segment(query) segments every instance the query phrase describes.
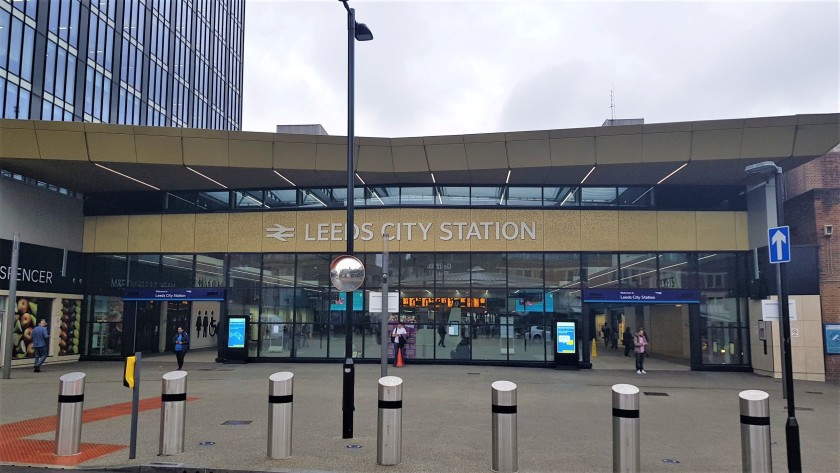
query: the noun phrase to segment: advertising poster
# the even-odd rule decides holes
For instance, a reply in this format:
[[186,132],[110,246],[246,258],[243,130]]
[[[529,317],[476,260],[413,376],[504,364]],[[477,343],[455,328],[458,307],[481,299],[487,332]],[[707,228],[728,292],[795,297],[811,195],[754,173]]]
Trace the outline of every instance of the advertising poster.
[[245,348],[246,324],[246,319],[239,317],[229,318],[228,344],[228,348]]
[[575,354],[576,352],[575,326],[575,322],[557,322],[556,327],[557,353],[562,354]]
[[82,299],[61,299],[62,308],[59,328],[59,337],[57,354],[60,356],[79,354],[80,336],[80,327],[82,308]]
[[51,300],[25,297],[18,297],[17,302],[14,320],[13,335],[13,357],[18,359],[23,358],[34,358],[34,349],[32,336],[32,332],[39,322],[42,315],[47,318],[48,325],[46,330],[51,331],[52,327],[49,326],[49,317],[51,306]]

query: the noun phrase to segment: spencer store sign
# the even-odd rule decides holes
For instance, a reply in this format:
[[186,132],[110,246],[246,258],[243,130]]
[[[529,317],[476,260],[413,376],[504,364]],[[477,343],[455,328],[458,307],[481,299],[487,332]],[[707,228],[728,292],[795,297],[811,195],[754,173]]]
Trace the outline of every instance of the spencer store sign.
[[[354,240],[371,241],[376,235],[389,234],[391,240],[406,241],[426,241],[433,237],[432,228],[436,227],[436,237],[442,241],[504,241],[527,240],[533,241],[537,239],[537,222],[513,221],[481,221],[477,222],[459,221],[437,223],[427,222],[387,222],[380,224],[366,222],[354,225]],[[345,241],[347,237],[346,223],[331,222],[333,223],[304,224],[299,228],[276,224],[266,229],[266,238],[273,238],[283,242],[298,238],[308,241]]]
[[21,242],[17,272],[12,271],[11,265],[12,253],[12,240],[0,240],[0,290],[8,290],[10,281],[15,278],[17,282],[17,291],[53,292],[74,294],[83,292],[84,259],[81,253],[68,251]]

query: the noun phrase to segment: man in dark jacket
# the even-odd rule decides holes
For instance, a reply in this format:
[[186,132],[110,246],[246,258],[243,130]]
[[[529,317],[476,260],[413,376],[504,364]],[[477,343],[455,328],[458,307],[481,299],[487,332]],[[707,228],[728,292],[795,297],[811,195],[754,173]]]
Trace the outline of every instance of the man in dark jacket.
[[47,326],[47,322],[46,318],[42,318],[38,326],[34,328],[31,334],[32,337],[35,356],[34,372],[41,372],[41,366],[47,359],[49,348],[49,334],[46,328]]

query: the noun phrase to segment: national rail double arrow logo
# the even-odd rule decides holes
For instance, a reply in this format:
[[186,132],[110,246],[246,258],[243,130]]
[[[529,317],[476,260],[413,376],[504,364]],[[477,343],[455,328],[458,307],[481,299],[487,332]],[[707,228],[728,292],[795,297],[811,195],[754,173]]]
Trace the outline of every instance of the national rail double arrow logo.
[[267,236],[265,237],[274,238],[282,242],[286,242],[290,238],[294,238],[294,227],[286,227],[275,223],[273,227],[266,228]]

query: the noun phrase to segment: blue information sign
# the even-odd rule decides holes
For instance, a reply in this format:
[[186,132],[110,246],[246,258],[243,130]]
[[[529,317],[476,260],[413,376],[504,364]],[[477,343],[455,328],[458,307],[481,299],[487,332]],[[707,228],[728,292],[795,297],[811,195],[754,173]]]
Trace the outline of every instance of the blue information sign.
[[774,264],[790,262],[791,258],[790,249],[791,244],[789,230],[789,226],[783,226],[781,227],[773,227],[768,230],[769,261]]
[[556,322],[556,352],[559,354],[576,354],[575,322]]
[[636,303],[656,303],[663,304],[686,303],[700,303],[700,290],[672,290],[663,289],[659,290],[647,289],[626,290],[610,289],[597,290],[583,289],[583,301],[590,303],[605,302]]
[[233,317],[229,319],[228,330],[228,348],[245,348],[246,328],[246,318],[242,317]]
[[840,324],[824,324],[825,338],[826,354],[840,354]]

